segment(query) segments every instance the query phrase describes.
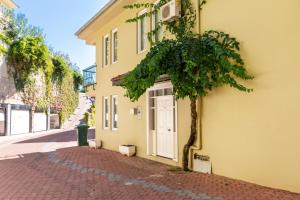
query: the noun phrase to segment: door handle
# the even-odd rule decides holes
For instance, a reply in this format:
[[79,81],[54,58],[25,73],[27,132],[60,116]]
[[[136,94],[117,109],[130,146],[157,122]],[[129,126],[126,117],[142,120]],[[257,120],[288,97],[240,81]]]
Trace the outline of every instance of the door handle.
[[168,129],[169,133],[171,130],[172,129]]

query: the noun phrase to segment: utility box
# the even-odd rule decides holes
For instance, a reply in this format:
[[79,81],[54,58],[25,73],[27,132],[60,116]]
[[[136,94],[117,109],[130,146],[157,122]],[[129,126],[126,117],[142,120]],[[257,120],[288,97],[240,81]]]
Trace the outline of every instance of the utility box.
[[212,172],[212,165],[209,157],[208,156],[200,155],[196,153],[195,155],[194,153],[193,160],[193,171],[201,172],[202,173],[211,174]]

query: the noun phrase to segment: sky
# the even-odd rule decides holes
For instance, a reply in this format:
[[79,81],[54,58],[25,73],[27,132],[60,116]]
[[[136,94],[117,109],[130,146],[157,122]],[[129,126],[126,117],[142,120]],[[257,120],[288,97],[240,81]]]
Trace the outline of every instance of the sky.
[[93,46],[87,45],[84,41],[77,38],[74,34],[82,26],[103,7],[109,0],[13,0],[19,7],[15,12],[25,14],[29,21],[29,24],[38,26],[42,29],[46,36],[46,43],[56,51],[60,51],[69,55],[72,62],[77,63],[81,70],[95,63],[95,49]]

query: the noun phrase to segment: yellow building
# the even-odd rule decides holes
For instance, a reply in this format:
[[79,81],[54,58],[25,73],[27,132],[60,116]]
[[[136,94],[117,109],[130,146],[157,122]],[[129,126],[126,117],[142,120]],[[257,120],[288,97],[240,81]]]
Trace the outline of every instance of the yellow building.
[[[209,157],[212,167],[212,173],[300,193],[300,129],[298,125],[300,113],[300,93],[299,86],[300,60],[298,59],[300,50],[300,0],[288,0],[283,2],[279,0],[250,1],[232,0],[210,0],[201,11],[197,8],[197,31],[203,31],[211,29],[224,31],[238,38],[241,43],[241,52],[246,62],[247,68],[256,78],[247,85],[254,89],[254,93],[249,94],[242,93],[228,87],[219,88],[208,95],[198,106],[201,111],[201,119],[199,125],[198,139],[191,151],[191,159],[204,156]],[[123,6],[137,1],[131,0],[112,0],[104,7],[75,34],[80,38],[96,48],[97,77],[96,98],[97,113],[96,134],[97,140],[102,140],[104,148],[117,151],[120,144],[132,144],[137,146],[137,155],[146,158],[176,166],[181,166],[182,150],[188,138],[190,123],[189,101],[185,99],[174,102],[171,93],[172,85],[165,78],[153,86],[135,103],[130,102],[128,98],[124,97],[125,92],[122,88],[113,86],[113,82],[119,79],[121,75],[133,69],[146,54],[149,49],[150,45],[142,34],[152,29],[154,20],[141,21],[136,24],[124,22],[129,19],[145,11],[124,10]],[[192,168],[196,169],[197,159],[192,159]],[[193,0],[196,9],[198,5],[198,0]]]
[[11,0],[0,0],[0,5],[8,9],[13,9],[17,7],[17,5]]

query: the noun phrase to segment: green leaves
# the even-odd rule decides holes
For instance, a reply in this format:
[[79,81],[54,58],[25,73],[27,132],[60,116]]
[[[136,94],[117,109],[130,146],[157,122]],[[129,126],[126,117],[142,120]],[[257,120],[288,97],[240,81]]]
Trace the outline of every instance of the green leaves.
[[80,89],[81,84],[82,86],[84,79],[83,81],[83,77],[82,74],[78,71],[74,70],[73,73],[73,77],[74,87],[75,91],[79,91]]
[[52,62],[54,66],[54,70],[52,76],[52,81],[60,85],[61,84],[63,79],[70,70],[70,68],[68,64],[64,58],[63,56],[59,55],[54,55],[52,59]]
[[60,112],[61,119],[63,120],[69,117],[77,106],[78,102],[78,91],[83,79],[80,72],[73,70],[72,64],[68,58],[68,57],[60,53],[51,53],[45,43],[43,33],[40,28],[30,25],[23,14],[16,15],[10,11],[5,11],[3,18],[0,18],[0,26],[3,28],[0,34],[0,40],[4,44],[0,46],[0,53],[6,54],[9,74],[14,78],[16,89],[20,92],[22,100],[25,104],[30,105],[34,110],[36,107],[43,108],[47,108],[50,106]]
[[[159,22],[157,27],[148,34],[148,38],[153,46],[144,59],[123,80],[122,85],[126,90],[126,94],[132,101],[136,101],[148,88],[152,86],[161,75],[168,75],[173,85],[174,95],[178,98],[183,98],[187,97],[194,99],[200,96],[205,96],[213,89],[224,85],[228,85],[241,91],[249,92],[253,91],[239,83],[237,79],[248,80],[254,78],[247,73],[243,59],[239,53],[240,45],[238,41],[233,37],[226,33],[213,30],[207,31],[202,34],[197,34],[193,32],[196,19],[195,11],[190,0],[185,0],[181,2],[181,17],[177,20],[165,23]],[[158,4],[140,4],[138,3],[126,6],[127,9],[135,9],[146,8],[149,10],[143,15],[127,20],[127,22],[136,22],[142,18],[150,17],[162,7],[167,1],[162,1]],[[169,32],[175,36],[175,39],[164,39],[161,41],[152,42],[152,36],[163,27]],[[206,3],[206,0],[200,1],[200,7]]]
[[228,85],[241,91],[248,92],[253,91],[239,83],[237,79],[249,80],[254,78],[245,70],[244,62],[238,52],[239,48],[239,44],[236,39],[222,32],[213,31],[209,31],[199,35],[195,35],[192,37],[186,37],[180,40],[165,39],[153,46],[146,56],[137,67],[125,77],[122,83],[122,87],[126,89],[126,95],[133,101],[138,100],[141,95],[143,95],[147,88],[151,87],[160,76],[167,74],[170,78],[173,85],[174,95],[178,98],[183,98],[187,97],[194,99],[200,96],[205,96],[213,89],[224,85]]
[[7,62],[9,66],[9,72],[14,76],[15,83],[17,90],[22,90],[29,76],[33,74],[37,74],[41,69],[44,73],[46,78],[49,80],[53,71],[53,66],[50,57],[50,53],[47,46],[43,43],[43,39],[39,37],[25,37],[20,39],[13,42],[8,50],[7,55]]
[[143,8],[149,10],[144,14],[127,20],[125,21],[129,23],[136,22],[141,19],[146,17],[150,17],[155,13],[165,4],[171,0],[160,0],[159,2],[155,4],[153,3],[138,3],[130,4],[123,7],[126,9],[141,9]]
[[[121,84],[126,91],[126,95],[133,101],[138,100],[145,92],[150,87],[163,75],[167,75],[171,80],[173,87],[173,92],[176,99],[188,97],[192,100],[191,113],[193,112],[191,124],[191,134],[187,144],[185,145],[183,159],[183,165],[184,169],[188,169],[188,151],[195,141],[196,129],[196,122],[197,114],[195,100],[199,97],[206,96],[211,90],[224,85],[228,85],[241,91],[248,92],[253,91],[237,81],[240,79],[248,80],[253,78],[247,71],[243,60],[239,52],[240,48],[239,42],[233,37],[226,33],[212,30],[199,34],[193,32],[195,25],[196,15],[192,5],[191,0],[181,0],[181,17],[177,20],[164,23],[160,22],[158,28],[156,28],[148,34],[148,38],[152,46],[145,58],[130,72],[126,75]],[[153,4],[134,4],[125,8],[135,9],[143,7],[148,8],[148,12],[143,15],[127,20],[127,22],[136,22],[142,18],[150,17],[163,5],[159,5],[155,9]],[[152,42],[153,34],[162,26],[176,38],[174,39],[167,39],[165,38],[161,41]],[[207,0],[200,0],[200,10]]]

